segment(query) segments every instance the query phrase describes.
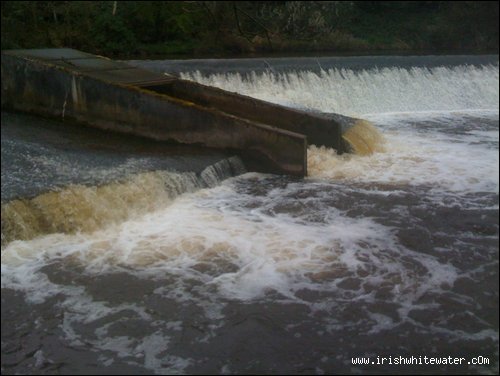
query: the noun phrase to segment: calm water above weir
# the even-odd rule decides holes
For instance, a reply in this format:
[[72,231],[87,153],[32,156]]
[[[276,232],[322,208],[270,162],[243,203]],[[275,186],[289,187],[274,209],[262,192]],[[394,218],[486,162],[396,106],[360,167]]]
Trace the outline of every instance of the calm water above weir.
[[[285,105],[361,117],[376,124],[385,142],[373,156],[337,155],[331,149],[308,147],[308,179],[249,173],[223,180],[241,171],[238,160],[232,159],[208,171],[173,175],[163,165],[150,176],[131,170],[134,176],[107,190],[87,186],[87,190],[61,190],[55,202],[37,196],[25,205],[39,216],[53,219],[52,212],[67,214],[63,205],[109,219],[96,228],[78,222],[64,234],[49,226],[49,234],[2,245],[2,373],[97,373],[101,374],[240,373],[320,374],[327,373],[498,373],[499,125],[499,76],[497,55],[484,61],[444,59],[439,66],[421,57],[418,63],[380,65],[377,57],[361,68],[324,66],[319,71],[291,63],[293,69],[223,73],[195,71],[204,65],[193,65],[181,76]],[[401,357],[465,357],[463,365],[438,365],[352,364],[352,357],[397,358]],[[13,209],[24,229],[30,226],[29,216]],[[141,207],[147,201],[150,211],[126,211],[127,207]],[[143,201],[141,191],[156,199]],[[99,165],[111,162],[105,154]],[[172,63],[155,62],[157,68]]]

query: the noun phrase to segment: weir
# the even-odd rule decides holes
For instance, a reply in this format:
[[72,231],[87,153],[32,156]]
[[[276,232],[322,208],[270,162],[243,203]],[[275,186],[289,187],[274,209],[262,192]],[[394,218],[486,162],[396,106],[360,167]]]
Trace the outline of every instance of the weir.
[[334,148],[340,154],[349,150],[349,146],[343,141],[342,134],[355,123],[355,119],[293,109],[216,88],[134,67],[102,57],[71,49],[42,49],[38,50],[11,50],[2,52],[2,108],[71,120],[95,127],[165,141],[224,149],[234,151],[242,157],[249,170],[307,176],[307,144],[312,144]]

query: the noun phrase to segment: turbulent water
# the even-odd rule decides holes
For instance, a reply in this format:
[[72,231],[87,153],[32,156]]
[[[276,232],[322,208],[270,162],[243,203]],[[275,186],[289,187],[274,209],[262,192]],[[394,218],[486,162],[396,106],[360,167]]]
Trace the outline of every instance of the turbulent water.
[[498,66],[489,65],[477,67],[460,65],[455,67],[439,67],[429,68],[423,67],[403,68],[395,67],[357,71],[349,69],[330,69],[317,72],[283,73],[276,73],[269,71],[258,74],[244,75],[238,73],[228,74],[217,74],[206,76],[199,72],[181,74],[182,78],[190,79],[206,84],[249,95],[261,99],[300,108],[307,108],[356,116],[393,112],[407,112],[479,109],[496,109],[498,105],[499,89],[497,83],[499,79]]
[[[358,116],[376,125],[384,140],[372,155],[346,154],[339,156],[332,149],[308,147],[308,179],[251,173],[198,186],[163,205],[91,231],[51,234],[24,241],[14,241],[2,247],[2,373],[286,373],[297,374],[350,373],[498,373],[499,115],[498,63],[481,66],[391,67],[361,70],[331,69],[318,71],[262,72],[248,75],[185,73],[183,77],[286,105]],[[463,364],[403,365],[380,363],[380,358],[415,357],[464,357]],[[371,357],[368,365],[353,364],[353,357]]]

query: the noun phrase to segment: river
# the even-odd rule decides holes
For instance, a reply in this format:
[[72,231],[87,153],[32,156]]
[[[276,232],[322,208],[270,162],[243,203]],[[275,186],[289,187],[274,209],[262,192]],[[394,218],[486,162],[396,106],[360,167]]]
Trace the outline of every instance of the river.
[[[2,246],[2,373],[9,374],[211,374],[268,373],[285,374],[378,373],[498,374],[499,310],[499,72],[498,57],[386,57],[291,59],[244,60],[174,62],[136,61],[132,63],[160,71],[170,71],[189,79],[292,107],[357,116],[377,126],[383,140],[372,155],[343,154],[309,145],[307,179],[246,172],[237,158],[212,152],[199,158],[196,171],[169,172],[157,155],[145,157],[129,148],[119,164],[105,153],[98,164],[76,165],[77,175],[105,176],[98,181],[82,178],[66,190],[64,177],[56,192],[34,196],[10,214],[21,229]],[[22,183],[15,181],[5,189],[14,199],[16,190],[39,181],[29,177],[31,163],[43,172],[61,169],[37,155],[26,160]],[[409,358],[464,358],[461,364],[395,364]],[[60,225],[25,231],[33,222],[30,215],[47,221],[60,215]],[[3,155],[10,149],[2,143],[2,201],[4,194]],[[352,364],[355,357],[371,358],[368,365]],[[75,161],[54,156],[53,160],[74,167]],[[81,215],[94,218],[91,226],[77,220]],[[108,180],[120,177],[120,181],[106,191]],[[139,160],[147,169],[134,169]],[[123,171],[130,172],[132,177],[123,179]],[[148,210],[124,210],[146,206]]]

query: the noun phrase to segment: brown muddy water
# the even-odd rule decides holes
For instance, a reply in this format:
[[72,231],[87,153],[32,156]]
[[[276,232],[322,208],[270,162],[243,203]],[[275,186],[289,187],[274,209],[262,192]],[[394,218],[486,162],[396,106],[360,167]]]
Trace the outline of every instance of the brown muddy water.
[[[30,182],[42,188],[30,196],[28,206],[49,226],[23,240],[6,240],[2,246],[2,374],[282,374],[379,373],[498,374],[499,117],[498,110],[498,64],[432,67],[387,67],[382,69],[267,72],[252,75],[185,73],[185,77],[291,106],[358,116],[371,122],[381,135],[373,154],[337,156],[334,150],[309,146],[307,179],[245,172],[238,158],[224,155],[200,155],[175,170],[165,159],[135,154],[74,156],[42,142],[50,158],[43,159],[34,140],[26,140],[20,153],[2,137],[2,207],[23,189],[30,190]],[[395,358],[464,357],[463,364],[395,365]],[[4,188],[4,152],[22,171],[17,176],[12,165]],[[28,229],[31,223],[19,214],[10,221]],[[370,358],[369,365],[352,364],[355,357]],[[53,201],[39,199],[49,185]],[[37,176],[52,176],[53,186]],[[50,227],[60,215],[59,226]]]

